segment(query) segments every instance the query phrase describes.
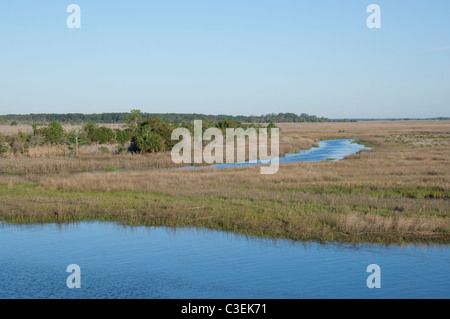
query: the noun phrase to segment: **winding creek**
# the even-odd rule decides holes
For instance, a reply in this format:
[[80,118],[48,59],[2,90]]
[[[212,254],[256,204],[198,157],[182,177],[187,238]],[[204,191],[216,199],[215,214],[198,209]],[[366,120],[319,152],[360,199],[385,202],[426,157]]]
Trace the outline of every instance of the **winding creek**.
[[[450,248],[444,245],[423,246],[419,245],[389,246],[369,244],[349,245],[308,243],[250,237],[224,232],[193,228],[132,227],[110,222],[81,222],[68,224],[51,224],[13,225],[0,222],[0,298],[234,298],[450,298],[450,284]],[[347,140],[321,141],[318,148],[280,158],[280,163],[303,161],[339,160],[366,147]],[[69,274],[66,270],[69,264],[78,264],[81,270],[81,289],[69,289],[65,283]],[[369,289],[365,283],[370,274],[366,271],[369,264],[378,264],[381,269],[381,288]],[[238,166],[255,164],[233,164]]]
[[[305,162],[303,161],[313,162],[331,160],[335,161],[344,159],[348,155],[354,154],[364,149],[370,149],[369,147],[356,143],[356,139],[338,139],[334,140],[330,140],[320,141],[317,147],[312,147],[311,149],[291,154],[287,154],[283,157],[278,157],[279,164],[286,163]],[[226,168],[231,168],[246,167],[265,164],[269,164],[270,160],[258,161],[254,163],[247,162],[243,163],[231,163],[215,164],[208,166],[191,166],[180,168],[183,169],[194,169],[215,168],[219,169]]]

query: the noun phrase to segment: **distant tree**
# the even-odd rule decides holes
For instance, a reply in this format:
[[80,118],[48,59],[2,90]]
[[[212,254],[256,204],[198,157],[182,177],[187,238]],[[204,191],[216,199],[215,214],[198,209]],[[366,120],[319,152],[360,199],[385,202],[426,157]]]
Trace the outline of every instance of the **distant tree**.
[[70,149],[73,149],[76,156],[78,155],[79,148],[80,146],[85,144],[89,144],[89,140],[88,140],[86,132],[82,129],[75,129],[68,132],[66,142]]
[[[245,123],[267,123],[271,121],[275,123],[284,122],[317,122],[338,121],[329,119],[322,117],[318,117],[304,113],[299,115],[292,113],[273,113],[264,115],[238,116],[224,115],[186,114],[164,113],[143,113],[139,110],[131,110],[131,113],[113,113],[91,114],[80,114],[76,113],[64,114],[40,114],[18,115],[0,115],[0,122],[12,123],[10,121],[21,122],[35,122],[46,123],[54,121],[62,123],[84,123],[88,122],[103,123],[126,123],[127,127],[136,129],[138,124],[147,118],[156,118],[169,123],[179,124],[183,122],[191,122],[194,120],[211,121],[216,123],[223,120],[233,120]],[[341,121],[349,121],[347,120],[338,120]]]

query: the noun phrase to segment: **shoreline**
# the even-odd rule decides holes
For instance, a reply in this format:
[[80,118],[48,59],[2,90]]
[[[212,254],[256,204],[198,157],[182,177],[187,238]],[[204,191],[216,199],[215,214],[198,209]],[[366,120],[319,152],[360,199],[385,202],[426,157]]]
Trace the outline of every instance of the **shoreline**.
[[[330,225],[337,216],[330,212],[315,216],[314,212],[303,212],[304,217],[300,216],[289,218],[270,200],[246,208],[247,214],[237,211],[235,204],[222,209],[226,201],[214,196],[208,198],[188,197],[177,198],[166,194],[150,193],[138,191],[119,191],[107,192],[53,189],[49,190],[39,185],[20,183],[9,188],[4,184],[0,184],[0,198],[3,204],[0,208],[0,221],[15,224],[56,223],[87,221],[109,221],[122,223],[131,226],[197,227],[223,231],[230,231],[237,234],[278,239],[286,239],[296,241],[308,241],[348,243],[411,244],[450,244],[450,233],[444,232],[395,230],[395,227],[381,231],[352,232],[344,231]],[[276,206],[263,213],[254,213],[269,205]],[[394,217],[388,219],[390,225],[396,221]],[[421,218],[409,218],[414,222],[420,222]],[[328,218],[330,223],[316,224],[322,219],[324,223]],[[350,213],[349,218],[354,219],[356,215]],[[199,206],[207,200],[210,204]],[[18,204],[26,198],[24,205]],[[377,220],[376,216],[369,216],[369,218]]]

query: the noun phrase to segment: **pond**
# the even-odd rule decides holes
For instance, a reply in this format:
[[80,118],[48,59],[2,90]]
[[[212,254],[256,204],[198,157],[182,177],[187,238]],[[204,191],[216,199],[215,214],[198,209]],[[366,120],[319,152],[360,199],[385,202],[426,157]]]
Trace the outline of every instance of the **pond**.
[[[404,298],[450,298],[450,275],[450,249],[446,246],[349,245],[308,243],[250,237],[224,232],[192,228],[132,227],[110,222],[82,222],[69,224],[20,225],[0,224],[0,298],[234,298]],[[68,289],[66,281],[71,274],[66,271],[69,264],[79,264],[81,277],[81,288]],[[379,264],[381,288],[368,289],[366,282],[368,276],[367,267],[371,264]]]

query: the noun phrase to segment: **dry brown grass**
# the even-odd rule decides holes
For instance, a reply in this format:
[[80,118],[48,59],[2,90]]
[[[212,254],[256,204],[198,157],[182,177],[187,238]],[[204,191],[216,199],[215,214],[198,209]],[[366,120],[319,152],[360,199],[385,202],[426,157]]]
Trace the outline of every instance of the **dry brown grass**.
[[[16,134],[20,131],[29,134],[33,132],[32,127],[31,125],[26,124],[12,125],[14,126],[2,124],[4,125],[0,125],[0,133],[1,133],[7,136],[11,136]],[[82,125],[62,124],[63,128],[67,131],[73,130],[74,129],[78,129],[82,127]],[[99,124],[99,126],[103,126],[108,127],[112,129],[119,128],[123,128],[123,124]]]

